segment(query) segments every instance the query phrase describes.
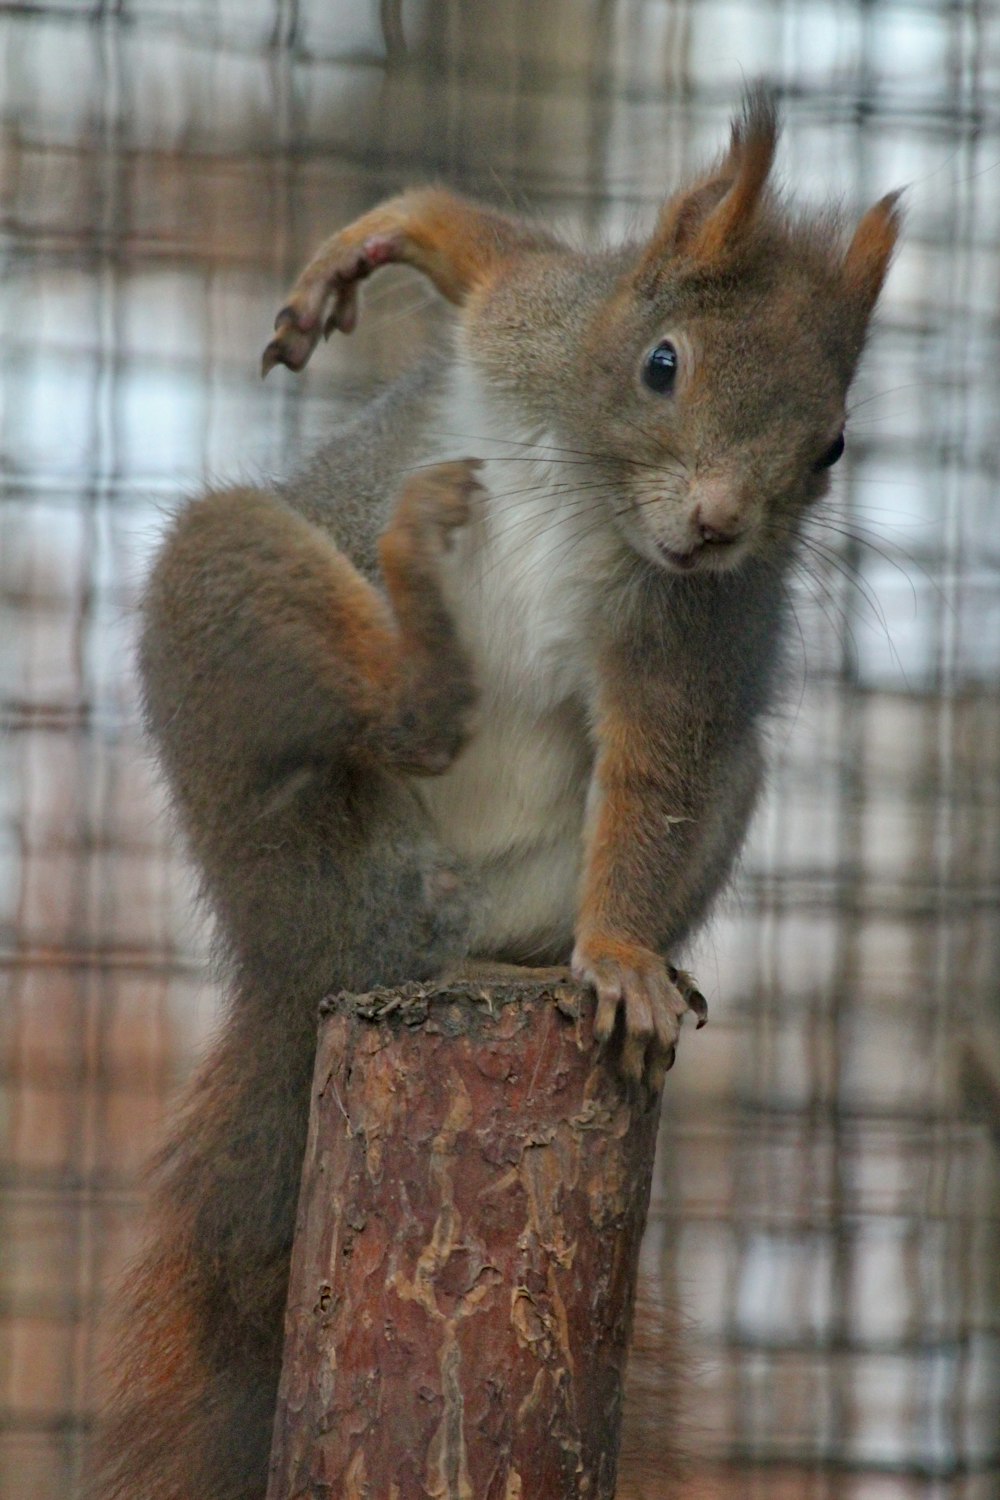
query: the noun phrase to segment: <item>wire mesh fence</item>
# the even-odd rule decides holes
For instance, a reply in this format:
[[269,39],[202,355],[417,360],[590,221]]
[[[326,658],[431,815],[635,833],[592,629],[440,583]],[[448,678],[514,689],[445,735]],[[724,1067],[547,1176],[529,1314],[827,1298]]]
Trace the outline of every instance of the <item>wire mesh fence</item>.
[[751,0],[333,4],[310,0],[0,5],[3,338],[0,344],[0,892],[0,1121],[0,1496],[12,1500],[73,1493],[94,1392],[95,1312],[135,1230],[140,1165],[215,1013],[204,929],[137,730],[131,608],[166,509],[207,479],[287,468],[341,411],[411,361],[442,311],[405,273],[387,275],[353,341],[329,346],[305,378],[255,382],[256,362],[289,275],[316,240],[400,184],[431,176],[598,236],[649,219],[667,188],[716,149],[745,76],[764,75],[779,87],[787,122],[781,168],[807,202],[839,193],[853,210],[908,182],[908,230],[853,410],[833,502],[813,529],[797,606],[800,635],[790,703],[773,727],[774,776],[735,890],[692,957],[714,1015],[672,1074],[645,1266],[690,1318],[706,1446],[741,1494],[991,1497],[1000,1493],[1000,935],[1000,533],[996,525],[1000,411],[1000,7],[993,3]]

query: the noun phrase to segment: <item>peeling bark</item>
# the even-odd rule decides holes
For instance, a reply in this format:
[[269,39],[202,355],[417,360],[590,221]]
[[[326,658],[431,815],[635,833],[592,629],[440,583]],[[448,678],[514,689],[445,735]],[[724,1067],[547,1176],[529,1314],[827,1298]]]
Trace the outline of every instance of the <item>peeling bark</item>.
[[649,1199],[658,1106],[628,1090],[592,1045],[593,1004],[572,987],[534,983],[418,986],[329,1002],[321,1025],[312,1114],[299,1209],[268,1500],[610,1500],[614,1493],[623,1381],[639,1247]]

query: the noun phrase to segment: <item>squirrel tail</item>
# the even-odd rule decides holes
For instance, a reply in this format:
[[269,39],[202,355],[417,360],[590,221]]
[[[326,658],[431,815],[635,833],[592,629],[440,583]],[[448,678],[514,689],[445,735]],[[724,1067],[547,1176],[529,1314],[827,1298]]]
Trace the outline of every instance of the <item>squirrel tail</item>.
[[315,1000],[290,1016],[288,1006],[240,1005],[193,1083],[173,1132],[155,1162],[146,1246],[119,1297],[108,1405],[98,1431],[89,1495],[103,1500],[263,1500],[281,1355],[283,1315],[301,1164],[305,1144],[316,1033]]
[[688,1445],[694,1436],[684,1415],[695,1383],[689,1360],[685,1358],[685,1326],[678,1309],[665,1304],[641,1275],[626,1380],[616,1500],[694,1500],[701,1493]]

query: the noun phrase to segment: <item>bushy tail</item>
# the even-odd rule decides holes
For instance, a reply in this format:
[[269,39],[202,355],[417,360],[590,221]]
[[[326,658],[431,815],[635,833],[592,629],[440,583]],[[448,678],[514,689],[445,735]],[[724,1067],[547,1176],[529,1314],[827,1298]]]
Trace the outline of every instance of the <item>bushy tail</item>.
[[692,1373],[683,1353],[684,1336],[683,1323],[676,1309],[665,1308],[648,1288],[644,1291],[641,1277],[625,1391],[623,1426],[616,1500],[695,1500],[700,1492],[688,1449],[689,1430],[684,1414],[691,1400]]
[[290,1017],[287,1008],[241,1007],[192,1084],[185,1106],[155,1164],[146,1246],[120,1296],[109,1378],[111,1396],[98,1433],[90,1496],[103,1500],[263,1500],[282,1345],[282,1326],[299,1179],[307,1126],[316,1025],[314,1000]]

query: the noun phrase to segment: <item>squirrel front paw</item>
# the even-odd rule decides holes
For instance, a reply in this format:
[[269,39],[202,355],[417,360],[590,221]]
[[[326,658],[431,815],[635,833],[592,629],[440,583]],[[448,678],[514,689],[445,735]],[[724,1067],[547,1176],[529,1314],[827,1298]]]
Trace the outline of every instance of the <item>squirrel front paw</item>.
[[633,1082],[645,1081],[653,1092],[658,1091],[668,1070],[673,1066],[682,1017],[688,1010],[696,1016],[699,1029],[707,1021],[707,1003],[689,974],[666,963],[657,953],[627,940],[596,936],[577,941],[572,961],[573,976],[594,989],[598,1000],[594,1035],[601,1044],[611,1040],[620,1013],[623,1023],[621,1070]]
[[404,692],[385,747],[389,761],[400,769],[419,775],[437,775],[447,770],[472,733],[476,694],[470,662],[459,640],[442,592],[442,560],[453,547],[454,533],[471,519],[476,497],[484,493],[477,477],[480,461],[467,459],[433,466],[412,475],[405,484],[388,527],[379,542],[381,564],[401,634],[401,644],[406,659]]
[[358,285],[377,269],[397,259],[398,239],[391,234],[372,234],[357,244],[338,234],[326,242],[298,278],[286,302],[275,318],[275,334],[262,355],[262,377],[280,362],[293,371],[300,371],[308,361],[321,336],[328,338],[336,329],[349,334],[356,326],[358,314]]
[[417,560],[417,554],[428,549],[435,555],[451,550],[454,532],[467,524],[472,517],[474,502],[487,493],[477,477],[483,462],[473,457],[433,465],[412,475],[404,486],[388,528],[382,539],[383,564],[386,546],[402,542],[404,551],[409,551],[411,562]]

